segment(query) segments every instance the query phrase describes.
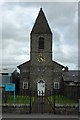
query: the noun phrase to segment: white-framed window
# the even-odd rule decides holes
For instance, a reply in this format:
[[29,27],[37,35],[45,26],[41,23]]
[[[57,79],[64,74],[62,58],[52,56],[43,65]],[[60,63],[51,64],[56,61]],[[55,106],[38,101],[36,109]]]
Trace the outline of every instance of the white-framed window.
[[23,89],[28,89],[28,82],[25,82],[24,80],[23,85]]
[[60,85],[58,81],[57,81],[55,82],[54,83],[54,89],[59,89],[60,87]]

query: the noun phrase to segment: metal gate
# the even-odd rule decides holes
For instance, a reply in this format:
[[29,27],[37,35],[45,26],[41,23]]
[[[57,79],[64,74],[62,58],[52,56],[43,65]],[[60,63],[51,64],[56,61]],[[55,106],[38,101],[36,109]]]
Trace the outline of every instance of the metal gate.
[[[46,113],[55,113],[55,108],[54,104],[52,104],[50,97],[51,96],[51,92],[49,91],[46,92],[44,96],[44,94],[43,90],[41,94],[41,91],[38,91],[38,96],[34,91],[34,102],[32,103],[31,110],[32,113],[43,113],[41,114]],[[40,95],[39,96],[39,94],[40,94]]]

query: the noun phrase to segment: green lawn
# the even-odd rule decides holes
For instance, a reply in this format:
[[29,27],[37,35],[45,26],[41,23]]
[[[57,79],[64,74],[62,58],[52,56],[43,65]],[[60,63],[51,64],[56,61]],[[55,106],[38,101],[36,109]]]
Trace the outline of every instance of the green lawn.
[[[61,95],[56,95],[55,98],[55,103],[58,104],[76,104],[77,102],[77,101]],[[15,104],[30,104],[30,96],[24,96],[16,95],[15,98]],[[9,104],[13,104],[13,95],[9,95],[7,98],[6,103]],[[53,104],[54,102],[54,96],[49,96],[48,98]],[[31,106],[34,101],[34,96],[32,96],[31,99]],[[4,103],[5,103],[4,99],[3,102]]]
[[[15,95],[15,104],[30,104],[30,96],[25,96]],[[9,95],[7,98],[6,103],[9,104],[13,104],[13,95]],[[33,103],[34,99],[33,95],[31,98],[31,105]],[[5,101],[3,99],[3,103],[5,103]]]
[[[58,104],[76,104],[77,102],[77,101],[69,98],[65,96],[59,95],[60,96],[56,95],[55,98],[55,103]],[[52,103],[54,103],[54,96],[49,96],[48,99],[51,100]]]

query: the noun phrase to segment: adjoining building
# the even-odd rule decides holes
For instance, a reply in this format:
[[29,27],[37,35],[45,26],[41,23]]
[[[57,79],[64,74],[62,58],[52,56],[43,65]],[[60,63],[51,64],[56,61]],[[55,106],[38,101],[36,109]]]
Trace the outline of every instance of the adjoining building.
[[64,82],[63,80],[64,84],[64,95],[67,95],[65,96],[75,99],[73,98],[77,99],[80,99],[80,92],[79,94],[80,88],[80,70],[70,70],[62,73],[63,78]]
[[12,83],[18,84],[17,83],[17,69],[13,68],[2,68],[0,71],[0,88],[2,92],[5,88],[5,84]]

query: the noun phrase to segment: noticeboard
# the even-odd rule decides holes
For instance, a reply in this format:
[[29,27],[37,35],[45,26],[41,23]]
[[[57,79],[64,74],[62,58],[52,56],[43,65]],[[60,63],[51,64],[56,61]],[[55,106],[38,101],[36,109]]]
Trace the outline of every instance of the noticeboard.
[[[5,93],[8,91],[13,91],[14,93],[13,101],[15,105],[15,84],[11,83],[7,83],[9,84],[5,84]],[[6,100],[6,94],[5,96],[5,102]]]
[[15,84],[9,83],[7,84],[5,84],[5,91],[15,91]]

